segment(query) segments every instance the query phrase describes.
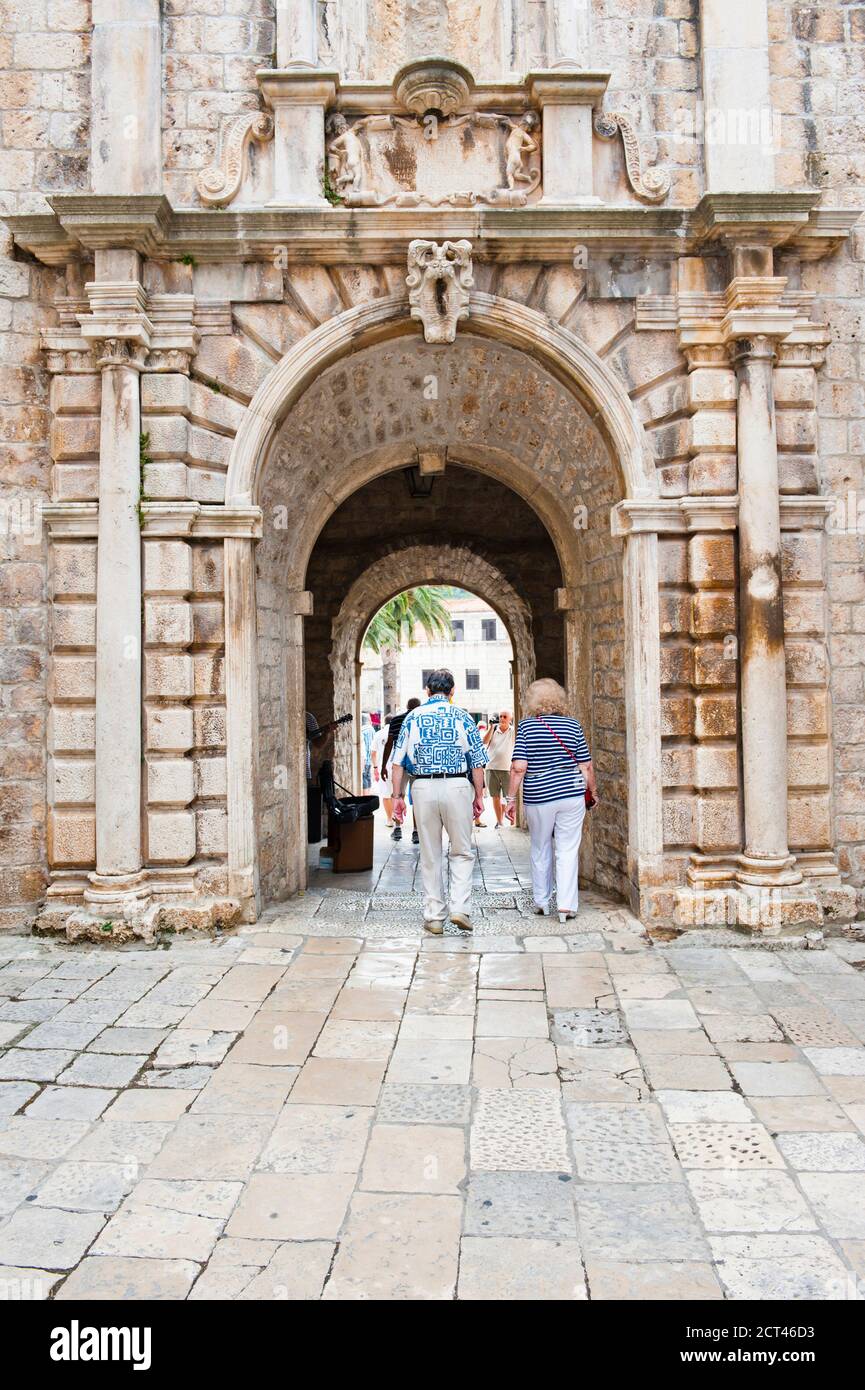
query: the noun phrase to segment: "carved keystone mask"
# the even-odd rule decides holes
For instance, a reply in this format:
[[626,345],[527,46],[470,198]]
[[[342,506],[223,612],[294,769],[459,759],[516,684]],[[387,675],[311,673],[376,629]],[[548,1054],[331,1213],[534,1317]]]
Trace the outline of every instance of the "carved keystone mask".
[[468,240],[439,243],[423,240],[413,240],[408,247],[408,271],[406,279],[412,318],[422,322],[426,343],[452,343],[455,339],[458,321],[469,316],[469,292],[473,283],[471,258],[472,246]]

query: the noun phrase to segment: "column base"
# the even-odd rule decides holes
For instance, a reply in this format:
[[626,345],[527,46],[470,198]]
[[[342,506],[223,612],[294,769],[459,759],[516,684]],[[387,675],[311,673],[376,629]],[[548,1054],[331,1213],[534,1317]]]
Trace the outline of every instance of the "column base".
[[759,857],[743,854],[737,857],[736,881],[740,884],[768,888],[791,886],[802,882],[802,872],[796,865],[795,857],[791,855],[772,857]]
[[88,884],[83,893],[85,906],[92,916],[107,918],[117,916],[127,919],[141,914],[149,904],[151,895],[149,883],[143,871],[128,874],[106,875],[95,872],[88,875]]

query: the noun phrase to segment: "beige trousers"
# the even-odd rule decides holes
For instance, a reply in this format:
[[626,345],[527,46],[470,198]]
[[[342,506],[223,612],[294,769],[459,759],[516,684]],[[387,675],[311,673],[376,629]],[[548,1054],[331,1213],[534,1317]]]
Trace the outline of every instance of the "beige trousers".
[[449,916],[445,887],[442,830],[446,832],[449,840],[450,888],[450,911],[470,915],[474,855],[472,845],[472,817],[473,789],[466,778],[418,778],[412,782],[412,800],[420,844],[420,863],[424,902],[424,920],[429,921],[443,921]]

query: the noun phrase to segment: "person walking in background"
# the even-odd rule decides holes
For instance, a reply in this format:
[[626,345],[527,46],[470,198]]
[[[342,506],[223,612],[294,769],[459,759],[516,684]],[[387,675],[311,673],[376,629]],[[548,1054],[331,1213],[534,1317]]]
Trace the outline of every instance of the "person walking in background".
[[508,794],[511,764],[513,753],[515,734],[512,713],[506,710],[492,717],[489,729],[483,739],[489,755],[489,761],[486,772],[486,786],[492,798],[496,829],[501,829],[504,813],[504,804]]
[[371,753],[375,733],[369,713],[363,713],[361,723],[362,755],[362,791],[367,792],[371,789],[372,775]]
[[[381,774],[384,779],[388,777],[389,762],[392,754],[393,748],[407,714],[420,705],[420,700],[416,697],[412,697],[407,703],[406,711],[394,715],[387,722],[387,733],[381,757]],[[393,829],[391,838],[395,841],[400,841],[402,837],[402,828],[399,824]],[[413,812],[413,818],[412,843],[416,846],[419,842],[419,837]],[[409,791],[409,802],[411,802],[411,795]]]
[[382,756],[388,735],[387,725],[383,721],[373,740],[371,751],[371,765],[374,791],[379,795],[385,814],[387,828],[393,827],[393,807],[391,786],[387,777],[382,775]]
[[[443,668],[430,673],[426,685],[428,700],[406,716],[398,735],[392,761],[395,819],[400,820],[406,812],[402,792],[405,775],[412,774],[412,798],[420,842],[420,862],[424,901],[424,928],[435,935],[441,934],[447,917],[464,931],[471,931],[471,895],[474,858],[472,847],[472,822],[481,809],[487,753],[471,715],[450,703],[455,681],[451,672]],[[446,903],[442,834],[444,828],[449,839],[450,905]]]
[[592,805],[597,801],[597,786],[589,748],[580,722],[571,716],[566,691],[552,679],[535,680],[525,695],[526,717],[520,720],[514,744],[507,807],[508,820],[515,822],[516,794],[522,784],[524,806],[530,834],[533,895],[537,915],[547,915],[553,896],[553,853],[555,857],[556,900],[560,922],[577,916],[578,898],[579,852],[588,793]]

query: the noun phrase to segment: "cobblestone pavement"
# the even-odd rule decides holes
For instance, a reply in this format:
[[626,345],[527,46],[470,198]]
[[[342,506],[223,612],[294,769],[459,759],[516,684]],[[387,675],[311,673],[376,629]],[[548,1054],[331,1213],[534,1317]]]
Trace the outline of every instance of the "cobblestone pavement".
[[555,920],[533,918],[525,891],[525,837],[489,829],[479,835],[476,933],[421,938],[418,899],[410,892],[416,850],[379,837],[376,872],[345,887],[319,871],[307,896],[269,911],[259,924],[211,940],[172,938],[156,948],[73,947],[22,937],[0,938],[0,1291],[11,1297],[215,1299],[510,1299],[855,1299],[865,1283],[865,945],[842,939],[823,949],[767,949],[722,932],[651,944],[627,909],[591,894],[565,936]]

